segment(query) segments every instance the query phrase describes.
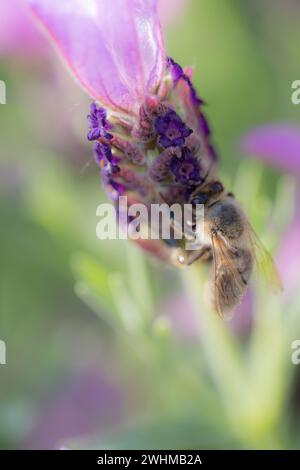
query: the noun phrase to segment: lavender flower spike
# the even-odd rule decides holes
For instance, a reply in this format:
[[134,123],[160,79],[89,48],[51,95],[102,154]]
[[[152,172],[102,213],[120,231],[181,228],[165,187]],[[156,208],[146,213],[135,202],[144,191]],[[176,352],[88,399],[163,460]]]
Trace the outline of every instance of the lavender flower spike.
[[[184,69],[172,59],[166,57],[157,13],[157,0],[27,0],[35,15],[50,34],[72,73],[94,100],[88,118],[88,139],[94,142],[94,152],[103,182],[110,197],[116,204],[120,195],[127,195],[129,202],[141,202],[150,208],[152,203],[185,204],[193,191],[209,177],[214,177],[216,162],[216,153],[210,140],[210,129],[202,111],[203,101],[197,94],[191,80],[191,69]],[[161,259],[171,260],[171,247],[162,240],[143,240],[138,243]]]

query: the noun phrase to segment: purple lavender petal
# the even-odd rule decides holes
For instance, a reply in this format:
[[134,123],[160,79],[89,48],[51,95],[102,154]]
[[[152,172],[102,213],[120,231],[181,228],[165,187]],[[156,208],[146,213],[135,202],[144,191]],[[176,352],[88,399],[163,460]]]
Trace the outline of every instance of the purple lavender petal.
[[110,145],[101,143],[100,142],[96,142],[94,148],[94,155],[96,163],[100,164],[99,163],[104,160],[111,163],[115,164],[112,154]]
[[177,63],[170,57],[167,57],[167,64],[168,68],[171,72],[172,77],[174,82],[175,87],[176,85],[180,79],[181,78],[183,77],[184,73],[182,67]]
[[169,110],[165,115],[158,117],[155,123],[155,128],[159,136],[159,142],[162,147],[167,148],[171,146],[175,146],[174,147],[183,145],[185,142],[185,137],[188,137],[192,132],[181,119],[175,111]]
[[300,127],[292,124],[284,124],[276,123],[257,128],[249,132],[242,138],[241,145],[242,151],[248,155],[263,159],[266,162],[282,170],[290,172],[294,174],[300,174]]
[[187,88],[189,95],[189,99],[191,106],[198,121],[199,131],[203,136],[206,142],[207,149],[210,156],[213,161],[217,161],[218,157],[217,153],[214,147],[210,141],[210,137],[211,131],[207,120],[203,113],[201,108],[205,103],[198,95],[193,85],[190,77],[182,68],[179,64],[175,62],[172,58],[168,57],[167,60],[167,69],[170,73],[173,80],[174,87],[176,87],[184,82]]
[[94,145],[94,149],[93,150],[95,162],[98,164],[103,160],[104,156],[102,146],[102,144],[98,142],[97,141]]
[[201,170],[200,165],[196,157],[190,152],[186,149],[183,149],[181,158],[174,156],[171,161],[170,166],[171,172],[174,174],[176,181],[184,185],[187,184],[193,184],[201,181]]
[[127,112],[138,112],[138,106],[144,101],[145,95],[153,92],[158,85],[163,75],[165,66],[165,55],[157,12],[157,0],[115,0],[111,1],[97,0],[27,0],[37,18],[47,30],[74,75],[88,92],[97,100],[110,108],[121,109]]
[[204,102],[198,95],[192,83],[190,78],[184,73],[184,71],[181,66],[172,59],[173,58],[168,57],[167,60],[167,65],[170,71],[174,81],[174,85],[176,86],[179,80],[182,79],[187,83],[190,89],[190,95],[191,101],[195,106],[199,106],[203,104],[204,104]]
[[203,131],[203,132],[206,137],[210,135],[210,128],[207,120],[204,115],[205,114],[200,114],[199,118],[199,122],[200,126]]
[[113,126],[108,122],[105,109],[97,106],[95,103],[92,103],[90,113],[87,117],[88,120],[89,130],[87,137],[90,141],[96,140],[102,137],[108,139],[112,139],[112,135],[107,131],[112,129]]

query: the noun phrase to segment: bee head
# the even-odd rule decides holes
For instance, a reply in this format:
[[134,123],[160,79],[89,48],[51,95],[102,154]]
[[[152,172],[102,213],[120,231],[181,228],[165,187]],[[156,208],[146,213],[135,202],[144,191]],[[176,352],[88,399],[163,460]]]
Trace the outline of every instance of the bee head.
[[222,184],[218,181],[214,181],[209,183],[203,188],[201,188],[201,191],[197,191],[192,194],[191,201],[190,201],[192,205],[202,204],[205,205],[211,202],[217,197],[219,197],[224,190],[224,188]]

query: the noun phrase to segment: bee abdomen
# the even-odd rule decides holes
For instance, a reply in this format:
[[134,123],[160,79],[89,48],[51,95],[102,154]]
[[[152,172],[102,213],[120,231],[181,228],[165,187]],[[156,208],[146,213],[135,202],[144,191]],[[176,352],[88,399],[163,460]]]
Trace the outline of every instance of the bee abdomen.
[[220,306],[223,311],[231,310],[240,303],[247,288],[253,266],[253,259],[250,251],[240,248],[235,250],[231,257],[232,266],[224,264],[219,270],[218,275],[218,282],[216,286],[215,299],[215,304]]

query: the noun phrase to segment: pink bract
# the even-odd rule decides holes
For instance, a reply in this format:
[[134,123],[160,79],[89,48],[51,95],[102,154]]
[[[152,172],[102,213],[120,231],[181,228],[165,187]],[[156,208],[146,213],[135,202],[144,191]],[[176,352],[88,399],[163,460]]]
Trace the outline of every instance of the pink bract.
[[22,0],[0,0],[0,56],[35,57],[39,58],[42,56],[47,55],[49,47],[42,35],[36,28],[28,9]]
[[37,18],[47,30],[73,74],[93,98],[105,106],[115,110],[130,113],[137,113],[139,107],[144,100],[146,95],[154,93],[163,75],[165,66],[165,55],[160,27],[157,12],[157,0],[149,0],[26,0]]

